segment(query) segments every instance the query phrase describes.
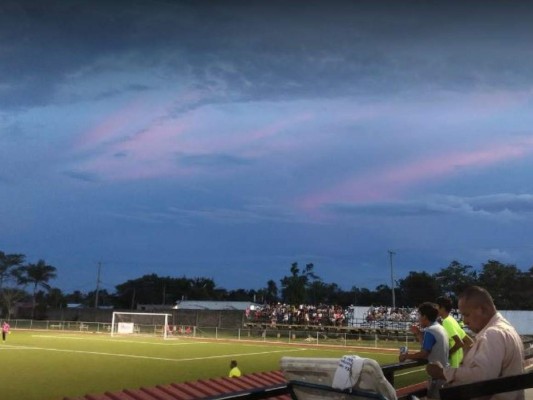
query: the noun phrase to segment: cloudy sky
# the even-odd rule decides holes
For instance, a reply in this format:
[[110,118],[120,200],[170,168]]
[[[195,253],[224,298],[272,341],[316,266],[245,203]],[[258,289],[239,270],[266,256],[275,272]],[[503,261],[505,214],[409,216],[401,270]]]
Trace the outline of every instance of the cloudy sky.
[[0,251],[25,254],[31,263],[41,258],[58,268],[58,277],[52,284],[66,290],[94,291],[98,262],[102,263],[101,287],[113,291],[116,284],[148,274],[213,278],[219,287],[257,289],[288,274],[291,263],[314,263],[316,273],[326,282],[336,282],[344,289],[390,284],[389,250],[394,251],[393,266],[398,279],[413,271],[436,272],[454,260],[477,267],[491,258],[528,270],[533,264],[533,31],[531,2],[487,2],[273,1],[191,1],[157,0],[91,1],[7,1],[0,4]]

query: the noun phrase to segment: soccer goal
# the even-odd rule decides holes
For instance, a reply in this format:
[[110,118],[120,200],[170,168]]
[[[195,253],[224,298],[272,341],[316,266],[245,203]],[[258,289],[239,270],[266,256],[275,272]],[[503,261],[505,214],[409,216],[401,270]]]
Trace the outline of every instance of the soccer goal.
[[167,339],[167,335],[169,330],[169,318],[173,315],[162,313],[146,313],[124,312],[113,312],[111,328],[111,336],[120,335],[140,335],[159,336]]

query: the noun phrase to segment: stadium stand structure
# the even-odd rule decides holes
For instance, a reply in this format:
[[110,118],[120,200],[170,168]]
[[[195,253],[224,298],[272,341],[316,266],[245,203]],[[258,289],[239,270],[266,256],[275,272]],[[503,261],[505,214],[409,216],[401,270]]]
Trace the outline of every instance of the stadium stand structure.
[[[108,392],[101,394],[90,394],[79,397],[65,397],[64,400],[190,400],[194,399],[203,400],[236,400],[253,399],[287,400],[291,399],[289,384],[281,370],[268,372],[247,374],[237,378],[229,378],[225,377],[150,387],[142,387],[138,389],[126,389],[116,392]],[[383,374],[393,383],[394,371],[410,368],[421,363],[411,361],[410,362],[390,365],[383,368]],[[418,393],[425,388],[425,384],[397,390],[398,395],[406,393]]]
[[127,389],[117,392],[108,392],[97,395],[92,394],[80,397],[65,397],[64,400],[172,400],[213,399],[257,399],[290,400],[292,396],[288,395],[287,383],[281,371],[247,374],[237,378],[221,378],[201,380],[176,384],[160,385],[153,387],[144,387],[137,389]]

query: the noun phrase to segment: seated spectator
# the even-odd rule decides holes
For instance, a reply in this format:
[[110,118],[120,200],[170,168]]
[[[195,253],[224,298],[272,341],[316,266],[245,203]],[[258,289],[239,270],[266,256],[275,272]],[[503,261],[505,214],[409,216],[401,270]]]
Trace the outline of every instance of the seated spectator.
[[241,375],[241,372],[237,365],[237,361],[236,360],[232,360],[230,363],[230,368],[229,375],[228,373],[229,378],[238,377],[242,376]]

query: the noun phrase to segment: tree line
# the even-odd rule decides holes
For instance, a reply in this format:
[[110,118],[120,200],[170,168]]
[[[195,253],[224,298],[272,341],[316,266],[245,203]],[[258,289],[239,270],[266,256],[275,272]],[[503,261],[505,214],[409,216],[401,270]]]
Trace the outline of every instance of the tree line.
[[[185,277],[162,277],[155,274],[147,274],[117,285],[113,294],[106,290],[64,293],[59,289],[49,284],[57,275],[57,268],[40,259],[37,263],[26,263],[24,254],[6,254],[0,250],[0,297],[2,316],[12,316],[17,303],[31,304],[31,318],[45,317],[47,308],[61,308],[72,302],[86,307],[107,306],[119,309],[136,309],[138,304],[155,304],[172,305],[178,300],[250,301],[270,304],[280,302],[294,305],[303,304],[332,304],[344,306],[354,305],[363,306],[392,304],[392,288],[386,284],[378,285],[375,289],[353,286],[348,290],[342,288],[336,283],[327,283],[316,274],[314,264],[310,263],[301,268],[296,261],[290,266],[289,273],[277,282],[273,279],[267,280],[265,288],[228,290],[217,286],[213,279],[204,277],[189,278]],[[489,260],[478,269],[455,261],[433,274],[423,271],[410,271],[407,276],[396,281],[394,291],[397,307],[413,307],[425,301],[431,301],[442,295],[447,295],[455,299],[464,288],[471,285],[483,286],[491,293],[498,308],[509,310],[533,310],[533,267],[524,272],[512,264],[505,264],[495,260]]]

